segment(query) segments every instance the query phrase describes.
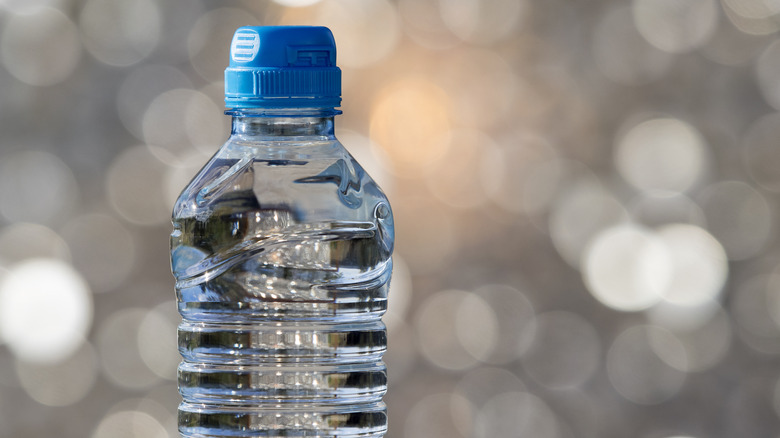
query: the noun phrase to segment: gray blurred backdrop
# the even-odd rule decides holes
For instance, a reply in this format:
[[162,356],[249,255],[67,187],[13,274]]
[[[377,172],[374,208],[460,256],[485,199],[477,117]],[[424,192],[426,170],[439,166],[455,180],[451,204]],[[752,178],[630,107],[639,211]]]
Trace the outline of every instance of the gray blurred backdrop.
[[337,118],[337,136],[387,191],[395,211],[398,237],[389,314],[389,437],[668,438],[777,437],[780,430],[780,246],[776,237],[780,193],[780,0],[278,0],[272,1],[128,0],[0,0],[0,437],[176,438],[176,315],[168,255],[171,204],[185,184],[227,137],[230,119],[222,114],[222,76],[232,32],[240,25],[315,24],[330,26],[336,36],[344,82],[344,115]]

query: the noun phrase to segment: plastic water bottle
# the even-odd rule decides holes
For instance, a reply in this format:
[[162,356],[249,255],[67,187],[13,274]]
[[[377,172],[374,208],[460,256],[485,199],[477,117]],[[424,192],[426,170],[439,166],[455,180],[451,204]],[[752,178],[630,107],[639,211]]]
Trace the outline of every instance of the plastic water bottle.
[[392,212],[384,193],[334,137],[334,116],[339,114],[341,79],[333,36],[326,27],[239,27],[231,43],[229,68],[225,71],[226,113],[232,116],[232,132],[228,140],[184,190],[174,206],[171,257],[179,309],[183,319],[179,329],[179,349],[183,359],[179,369],[179,388],[183,401],[179,408],[179,431],[185,437],[382,437],[387,430],[386,409],[381,399],[386,391],[386,368],[381,359],[386,347],[386,331],[380,319],[385,310],[392,267],[394,232]]

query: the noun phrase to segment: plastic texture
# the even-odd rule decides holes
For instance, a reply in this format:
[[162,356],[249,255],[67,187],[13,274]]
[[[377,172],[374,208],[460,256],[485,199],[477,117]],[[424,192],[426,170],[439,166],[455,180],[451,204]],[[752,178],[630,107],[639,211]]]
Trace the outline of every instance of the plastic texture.
[[[386,349],[386,332],[380,316],[385,312],[392,268],[394,229],[392,210],[383,192],[334,136],[334,115],[321,109],[286,110],[281,116],[262,109],[234,111],[232,135],[184,190],[174,206],[171,258],[181,322],[177,338],[182,359],[177,380],[183,401],[179,409],[179,431],[184,438],[257,437],[381,438],[387,430],[386,408],[382,400],[387,388],[386,368],[381,359]],[[251,44],[240,44],[247,58],[259,56]],[[261,56],[281,63],[282,50]]]
[[225,72],[225,100],[227,108],[305,108],[338,107],[341,100],[341,72],[336,63],[336,45],[331,31],[327,27],[307,26],[249,26],[239,28],[234,35],[230,49],[230,63]]

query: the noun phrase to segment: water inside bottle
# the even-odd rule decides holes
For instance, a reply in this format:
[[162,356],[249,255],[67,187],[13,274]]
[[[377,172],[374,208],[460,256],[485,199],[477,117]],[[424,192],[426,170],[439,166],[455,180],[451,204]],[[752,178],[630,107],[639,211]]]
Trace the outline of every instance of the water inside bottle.
[[[179,328],[179,348],[183,361],[179,368],[179,387],[184,400],[179,409],[180,432],[187,437],[260,436],[382,437],[386,429],[385,407],[381,400],[386,390],[386,371],[381,359],[386,347],[385,327],[380,319],[385,310],[392,263],[392,214],[382,192],[336,141],[297,147],[292,155],[266,146],[262,154],[243,150],[241,144],[223,148],[183,193],[174,212],[174,230],[171,237],[173,268],[182,323]],[[340,220],[322,220],[330,215]]]

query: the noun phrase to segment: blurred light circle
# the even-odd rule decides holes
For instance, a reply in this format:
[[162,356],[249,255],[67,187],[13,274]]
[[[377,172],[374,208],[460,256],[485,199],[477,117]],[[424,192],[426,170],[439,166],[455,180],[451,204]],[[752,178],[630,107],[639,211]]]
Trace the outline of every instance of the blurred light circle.
[[725,6],[732,11],[742,17],[755,19],[768,18],[779,13],[780,13],[780,1],[776,0],[722,0]]
[[669,365],[685,372],[702,372],[712,368],[722,361],[729,351],[733,335],[729,315],[718,305],[712,316],[693,326],[666,327],[683,347],[684,355],[677,351],[675,342],[667,342],[665,336],[655,334],[650,337],[655,352]]
[[440,13],[444,22],[455,35],[467,42],[479,44],[490,44],[509,36],[517,28],[519,24],[530,12],[531,4],[525,0],[439,0]]
[[43,405],[57,407],[71,405],[80,401],[86,396],[93,387],[97,379],[98,370],[97,357],[93,349],[89,344],[85,343],[81,348],[68,357],[55,363],[41,364],[16,361],[16,373],[22,386],[29,396]]
[[5,68],[20,81],[33,86],[47,86],[62,82],[70,76],[78,65],[81,54],[81,46],[76,26],[68,17],[58,10],[47,7],[41,7],[27,14],[12,15],[4,24],[0,38],[0,57]]
[[441,66],[438,81],[452,101],[451,111],[456,122],[464,126],[476,128],[485,128],[497,125],[517,115],[512,112],[518,99],[518,80],[516,72],[512,70],[506,60],[493,51],[471,49],[459,51],[455,56],[448,56]]
[[473,292],[491,307],[497,324],[497,338],[492,353],[479,358],[484,362],[495,364],[502,364],[510,362],[522,356],[532,344],[536,331],[536,321],[534,307],[526,295],[519,290],[507,285],[491,284],[480,287]]
[[455,393],[462,396],[469,401],[474,408],[480,409],[489,401],[496,396],[503,393],[512,392],[523,392],[526,388],[522,381],[513,373],[503,368],[481,367],[469,371],[461,378],[456,387]]
[[664,190],[682,192],[688,189],[700,179],[707,165],[708,156],[705,141],[697,130],[689,124],[681,120],[669,118],[658,118],[642,122],[632,127],[628,131],[618,142],[615,153],[615,162],[618,170],[625,179],[640,190]]
[[702,52],[707,58],[720,64],[730,66],[743,64],[753,60],[756,55],[763,49],[766,44],[764,39],[759,36],[747,33],[739,29],[727,18],[723,17],[714,34],[706,45],[701,48]]
[[87,214],[71,220],[63,229],[63,236],[69,244],[73,255],[73,264],[85,277],[95,292],[103,292],[111,290],[120,285],[128,276],[132,270],[135,259],[135,244],[129,231],[118,221],[111,216],[99,214]]
[[359,68],[368,66],[384,59],[392,53],[400,40],[401,34],[400,22],[394,5],[387,0],[339,0],[320,3],[315,23],[329,27],[332,31],[338,48],[338,64],[343,67]]
[[[773,15],[765,15],[765,11],[762,11],[757,14],[747,14],[750,15],[759,15],[754,17],[741,15],[732,8],[729,2],[722,1],[723,9],[726,16],[733,25],[741,31],[747,34],[757,36],[763,36],[772,34],[780,30],[780,25]],[[750,0],[746,1],[740,0],[734,0],[748,4],[752,3],[756,5],[756,2]],[[756,0],[759,2],[763,2],[763,0]],[[738,7],[737,10],[742,9]]]
[[662,294],[663,298],[673,304],[680,306],[699,306],[711,301],[716,300],[722,290],[728,275],[728,265],[725,251],[718,241],[703,229],[693,225],[673,224],[664,227],[658,230],[657,235],[667,248],[672,266],[671,276]]
[[392,166],[388,158],[380,147],[372,142],[372,140],[359,133],[349,130],[337,129],[336,136],[363,168],[382,189],[386,193],[392,193],[396,183],[395,179],[392,174]]
[[674,223],[685,223],[697,225],[703,225],[705,221],[704,213],[701,209],[692,199],[685,195],[677,192],[657,191],[645,191],[638,194],[630,203],[628,207],[631,216],[634,221],[650,228],[658,227]]
[[117,411],[109,414],[101,420],[91,436],[91,438],[171,438],[161,423],[156,419],[147,413],[139,411]]
[[396,252],[402,254],[412,273],[416,274],[435,271],[443,268],[450,262],[458,245],[453,218],[432,199],[420,196],[399,197],[393,204],[397,235]]
[[[220,80],[213,81],[197,90],[207,96],[214,104],[220,108],[220,113],[230,124],[232,119],[224,114],[224,89],[225,91],[224,80]],[[180,87],[183,88],[191,88],[189,87]]]
[[0,265],[7,265],[31,258],[51,258],[69,262],[71,258],[70,249],[66,243],[58,234],[48,227],[30,223],[18,222],[0,229]]
[[614,341],[607,354],[607,373],[610,381],[619,394],[631,402],[643,405],[655,405],[668,400],[676,395],[680,390],[686,378],[686,373],[671,366],[661,359],[655,351],[652,340],[653,336],[660,337],[665,344],[664,348],[668,349],[678,363],[686,363],[685,351],[682,345],[671,333],[661,328],[650,326],[634,326],[623,331]]
[[486,191],[490,191],[490,182],[486,188],[482,183],[484,173],[490,169],[497,170],[502,162],[500,150],[492,139],[483,132],[471,130],[457,130],[441,141],[447,141],[449,145],[441,148],[446,152],[439,158],[438,165],[433,166],[427,174],[426,181],[428,188],[440,201],[449,206],[462,209],[474,209],[485,203],[487,199]]
[[[110,314],[97,330],[97,346],[101,361],[102,371],[113,384],[126,389],[147,389],[159,381],[160,377],[150,369],[145,360],[141,349],[140,340],[148,338],[148,331],[159,319],[146,320],[150,310],[137,308],[129,308]],[[141,327],[146,321],[144,336],[141,335]],[[158,328],[165,324],[158,324]],[[152,353],[147,351],[147,355]]]
[[0,0],[0,9],[4,9],[9,12],[16,14],[27,15],[33,13],[42,8],[58,6],[56,5],[62,1],[58,0]]
[[711,37],[717,26],[719,16],[718,5],[715,0],[633,0],[633,17],[638,30],[646,40],[659,49],[673,53],[680,53],[687,52],[701,46]]
[[156,3],[152,0],[139,0],[128,2],[121,0],[88,0],[81,11],[79,24],[82,32],[82,40],[87,50],[98,60],[109,65],[118,66],[128,66],[139,62],[151,53],[158,44],[161,31],[161,20],[160,11]]
[[666,289],[673,274],[673,261],[669,252],[663,241],[649,231],[635,225],[627,224],[613,227],[596,236],[585,252],[583,260],[583,276],[587,288],[596,299],[606,306],[619,311],[637,311],[646,309],[657,303]]
[[772,44],[768,46],[760,56],[756,65],[756,72],[759,87],[764,98],[773,108],[780,110],[780,40],[775,40]]
[[730,310],[742,341],[752,348],[760,352],[776,354],[780,353],[780,326],[776,317],[778,313],[778,302],[780,302],[780,276],[773,274],[771,275],[758,275],[750,278],[736,285],[730,303]]
[[561,437],[561,430],[555,413],[548,407],[546,403],[533,394],[525,392],[506,392],[496,396],[487,402],[478,413],[475,438],[515,437],[556,438]]
[[617,199],[596,181],[588,177],[583,177],[570,182],[558,197],[551,209],[549,217],[549,233],[555,248],[564,260],[571,266],[579,269],[581,264],[584,250],[593,237],[603,230],[615,225],[625,222],[628,218],[627,212]]
[[[302,23],[314,23],[320,7],[316,5],[312,7],[289,7],[277,9],[273,20],[275,25],[299,25]],[[241,0],[241,5],[260,16],[266,14],[268,10],[266,6],[267,2],[257,2],[253,0]],[[325,0],[329,2],[334,0]],[[319,0],[318,3],[323,1]]]
[[405,436],[412,437],[439,437],[456,438],[461,437],[465,438],[471,435],[463,431],[470,431],[473,427],[473,418],[474,414],[468,401],[459,395],[442,393],[430,395],[416,402],[410,411],[405,424]]
[[[411,372],[416,369],[417,361],[416,334],[414,328],[403,321],[400,321],[391,315],[383,318],[388,327],[388,331],[392,326],[392,331],[388,337],[388,347],[387,352],[383,357],[383,361],[387,364],[388,380],[389,388],[402,387],[408,382],[407,375]],[[388,320],[396,320],[391,324],[387,324]]]
[[489,304],[479,296],[474,294],[468,294],[460,304],[455,316],[456,332],[458,339],[469,354],[480,361],[485,362],[490,358],[495,350],[499,333],[499,324],[495,313]]
[[152,155],[148,148],[141,146],[136,146],[125,150],[114,160],[109,168],[106,182],[109,199],[115,209],[123,218],[132,223],[140,225],[153,225],[165,223],[170,220],[170,212],[173,206],[167,204],[160,189],[164,184],[165,165]]
[[370,138],[390,160],[393,172],[398,176],[415,177],[426,174],[431,167],[445,154],[449,142],[441,140],[450,133],[449,99],[446,94],[433,82],[420,78],[408,78],[388,84],[380,90],[373,102],[370,118]]
[[177,409],[180,401],[180,396],[175,382],[169,382],[158,386],[147,393],[143,399],[137,401],[137,410],[148,413],[153,417],[165,428],[168,438],[177,438],[181,435],[178,430],[178,413]]
[[185,115],[193,100],[198,99],[212,104],[208,98],[194,90],[186,89],[173,89],[156,96],[146,109],[142,119],[143,140],[150,146],[150,151],[159,159],[169,165],[176,165],[180,164],[179,156],[187,154],[191,151],[190,139],[186,136],[186,130],[184,121]]
[[73,209],[78,197],[78,188],[74,177],[69,167],[58,158],[50,153],[41,151],[21,151],[16,153],[6,154],[0,160],[0,214],[10,221],[22,221],[40,223],[47,223],[61,218]]
[[631,6],[625,5],[617,5],[602,15],[596,26],[592,43],[592,51],[599,70],[609,79],[620,84],[633,85],[645,84],[659,79],[669,71],[673,62],[672,55],[657,48],[648,43],[638,32],[633,22]]
[[[468,316],[465,311],[471,302],[466,299],[471,295],[467,292],[456,290],[446,290],[435,293],[422,302],[416,316],[415,323],[418,339],[420,352],[429,362],[438,367],[449,370],[464,370],[472,367],[478,362],[470,352],[471,342],[477,340],[476,336],[466,339],[467,347],[461,337],[461,333],[471,328],[478,330],[478,335],[485,335],[489,337],[482,341],[489,345],[495,342],[495,323],[488,322],[489,326],[485,328],[476,327],[482,320],[467,320]],[[489,321],[491,314],[484,312],[476,316]]]
[[181,398],[176,389],[176,384],[164,383],[143,394],[143,398],[124,398],[117,402],[109,408],[107,413],[103,417],[104,419],[117,413],[124,412],[133,412],[151,416],[155,420],[166,429],[166,437],[177,438],[180,436],[177,429],[177,408]]
[[183,191],[204,166],[208,161],[210,157],[198,151],[194,150],[180,156],[178,164],[174,166],[167,167],[164,177],[164,199],[167,205],[173,206]]
[[[185,3],[169,2],[162,2],[156,1],[162,20],[162,32],[158,46],[154,52],[154,57],[163,61],[168,65],[174,65],[189,69],[188,63],[189,59],[188,42],[190,31],[197,20],[207,12],[212,7],[217,7],[221,5],[209,3],[203,0],[191,0]],[[227,61],[227,46],[223,62]]]
[[460,42],[454,35],[444,22],[440,13],[438,0],[399,0],[398,5],[399,12],[404,26],[404,34],[422,46],[431,49],[442,49],[452,47]]
[[125,128],[139,140],[144,140],[143,127],[143,119],[148,107],[155,98],[167,91],[178,88],[187,89],[192,85],[186,75],[174,67],[166,65],[152,65],[144,64],[132,70],[124,80],[119,88],[116,99],[117,108],[119,117]]
[[531,347],[521,359],[522,367],[535,381],[548,388],[569,388],[582,385],[593,375],[600,365],[601,349],[599,335],[591,324],[579,315],[563,311],[555,311],[537,315],[535,336]]
[[780,158],[780,150],[777,146],[777,138],[780,138],[780,113],[772,113],[759,118],[751,124],[744,136],[741,150],[747,170],[754,181],[765,189],[775,192],[780,192],[780,169],[775,164]]
[[403,257],[398,254],[393,254],[393,268],[392,279],[388,296],[388,306],[385,315],[391,317],[391,320],[385,321],[388,332],[393,332],[399,321],[404,321],[412,298],[413,291],[411,274],[407,265]]
[[322,0],[274,0],[274,2],[280,5],[288,7],[303,7],[313,5],[321,1]]
[[211,10],[202,15],[190,28],[187,44],[190,61],[193,67],[199,75],[208,81],[217,81],[224,77],[224,69],[229,58],[229,48],[236,28],[258,22],[249,11],[239,8],[229,8],[225,7]]
[[19,359],[27,362],[50,363],[61,361],[75,352],[82,344],[92,321],[93,306],[89,289],[83,278],[69,265],[57,259],[36,258],[24,261],[11,267],[7,273],[0,281],[0,336]]
[[137,342],[141,357],[148,368],[160,377],[170,380],[175,380],[178,365],[181,359],[178,352],[178,345],[176,335],[178,325],[181,319],[177,310],[177,304],[173,301],[160,304],[145,315],[138,328],[138,337]]
[[[231,119],[224,114],[223,104],[217,104],[210,98],[202,92],[194,92],[187,102],[183,112],[184,118],[184,125],[187,138],[191,144],[200,151],[210,156],[214,154],[230,135],[231,129]],[[146,122],[146,116],[143,121]]]
[[484,179],[499,179],[496,189],[488,192],[492,200],[506,210],[517,213],[537,214],[546,210],[552,201],[564,177],[565,165],[560,158],[558,152],[550,144],[548,139],[540,136],[517,133],[498,141],[503,158],[496,168],[483,168]]
[[651,308],[645,311],[645,315],[652,325],[660,326],[674,332],[683,332],[695,330],[705,324],[713,318],[720,308],[720,303],[717,301],[705,301],[701,305],[693,306],[683,306],[674,304],[669,301],[665,300],[660,302]]
[[767,201],[763,195],[748,184],[738,181],[725,181],[708,186],[701,194],[699,203],[702,207],[706,217],[708,231],[723,245],[730,260],[744,260],[759,254],[766,245],[773,230],[774,215]]
[[650,345],[656,355],[668,365],[680,371],[687,372],[689,367],[689,359],[685,348],[677,336],[670,331],[664,328],[653,326],[647,326],[646,334]]
[[189,154],[193,146],[203,153],[211,155],[224,143],[230,132],[229,119],[223,115],[222,109],[203,93],[188,89],[174,89],[165,92],[156,97],[145,111],[142,123],[144,140],[156,157],[167,164],[174,165],[182,165],[182,156]]

